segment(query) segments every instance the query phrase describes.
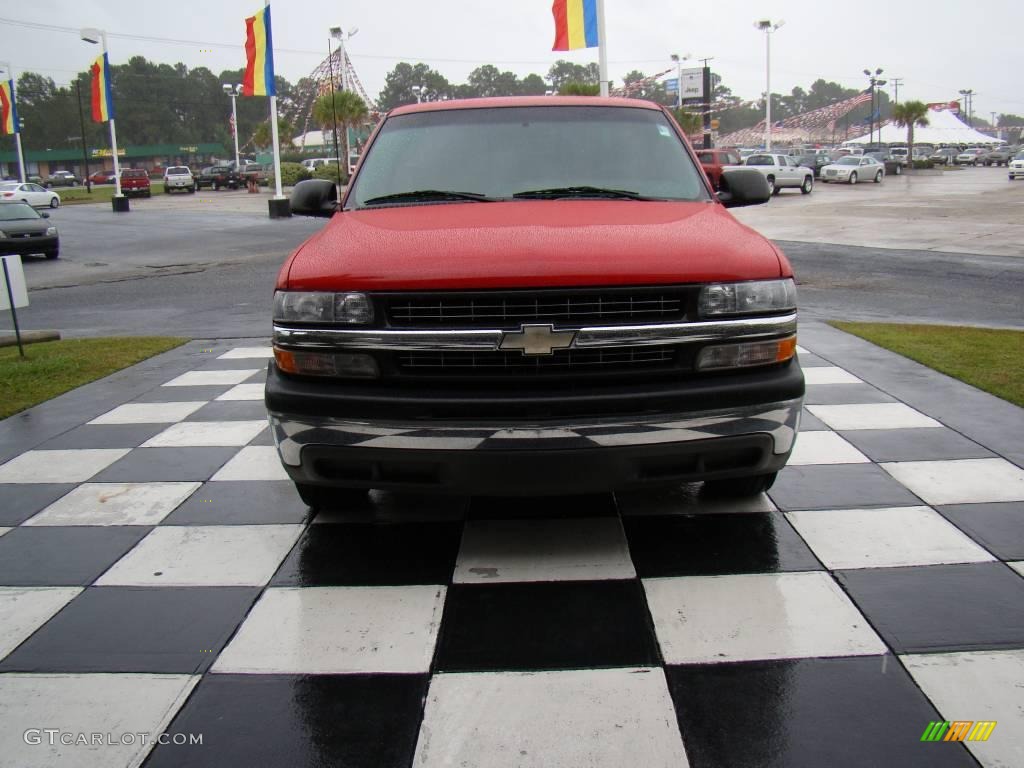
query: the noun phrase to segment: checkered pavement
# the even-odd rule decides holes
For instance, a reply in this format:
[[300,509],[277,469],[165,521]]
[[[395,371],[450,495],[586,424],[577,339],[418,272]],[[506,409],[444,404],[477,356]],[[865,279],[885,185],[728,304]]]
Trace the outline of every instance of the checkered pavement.
[[[219,348],[188,370],[138,392],[0,464],[0,765],[5,766],[574,766],[1024,766],[1024,471],[1005,457],[827,360],[828,350],[800,352],[808,383],[806,410],[793,458],[769,494],[740,501],[703,500],[695,487],[560,499],[474,499],[374,493],[364,507],[308,513],[277,461],[261,403],[266,347]],[[920,743],[929,720],[998,720],[986,743]],[[202,735],[202,744],[152,744],[160,733]],[[98,732],[102,743],[60,743]]]

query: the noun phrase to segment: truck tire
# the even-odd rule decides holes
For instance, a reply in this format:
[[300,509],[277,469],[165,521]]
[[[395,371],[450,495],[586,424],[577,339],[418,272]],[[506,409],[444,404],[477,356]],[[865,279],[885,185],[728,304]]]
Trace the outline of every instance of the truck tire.
[[778,188],[776,187],[775,180],[774,176],[770,175],[766,177],[769,187],[769,191],[773,196],[778,194]]
[[813,189],[813,179],[811,176],[807,176],[802,184],[800,189],[802,194],[810,194]]
[[211,187],[212,191],[218,191],[219,186],[217,181],[213,181],[211,185]]
[[849,184],[854,185],[857,183],[857,174],[856,172],[852,172],[850,176]]
[[296,483],[296,489],[301,499],[310,509],[315,511],[325,509],[352,507],[365,502],[369,489],[345,488],[336,488],[319,486],[302,483]]
[[878,171],[875,176],[874,181],[875,184],[881,183],[883,175],[883,171]]
[[746,477],[705,481],[701,492],[704,496],[723,498],[735,498],[753,496],[766,491],[771,488],[777,478],[777,473],[771,473]]

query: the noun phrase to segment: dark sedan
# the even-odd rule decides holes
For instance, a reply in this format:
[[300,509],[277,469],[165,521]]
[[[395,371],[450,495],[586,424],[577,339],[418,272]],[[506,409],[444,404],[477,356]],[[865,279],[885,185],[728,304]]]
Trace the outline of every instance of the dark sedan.
[[796,157],[796,160],[800,166],[811,168],[813,170],[815,178],[820,177],[821,168],[830,163],[831,161],[828,155],[817,153],[808,153]]
[[20,201],[0,203],[0,255],[17,254],[25,255],[38,254],[50,259],[58,259],[60,243],[57,228],[47,221],[50,214],[37,212],[30,204]]

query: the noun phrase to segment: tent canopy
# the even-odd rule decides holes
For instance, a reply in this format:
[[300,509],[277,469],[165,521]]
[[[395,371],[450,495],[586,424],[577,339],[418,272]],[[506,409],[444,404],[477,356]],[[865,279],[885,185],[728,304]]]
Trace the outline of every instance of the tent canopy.
[[[971,128],[949,110],[929,110],[927,117],[930,125],[924,127],[914,126],[914,143],[962,145],[1002,144],[1000,140]],[[875,142],[884,144],[905,143],[907,138],[907,127],[888,122],[875,131]],[[856,144],[867,144],[872,140],[869,133],[843,143]]]

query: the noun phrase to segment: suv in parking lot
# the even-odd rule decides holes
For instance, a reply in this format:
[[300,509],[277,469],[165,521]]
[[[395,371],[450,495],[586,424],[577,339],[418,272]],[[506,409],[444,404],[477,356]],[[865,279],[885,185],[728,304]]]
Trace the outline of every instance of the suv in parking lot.
[[792,267],[774,244],[735,220],[725,207],[766,202],[771,197],[764,177],[754,169],[727,168],[716,195],[671,113],[651,102],[595,97],[519,97],[436,102],[397,108],[380,124],[340,205],[336,185],[323,179],[300,182],[291,195],[293,213],[332,217],[326,226],[293,252],[279,271],[274,298],[273,354],[264,394],[274,437],[284,467],[309,506],[327,506],[370,488],[451,490],[481,494],[574,493],[704,480],[707,493],[750,494],[767,489],[792,450],[805,387],[796,355],[796,298]]
[[238,189],[240,185],[239,174],[228,166],[214,166],[202,169],[199,175],[195,180],[197,190],[208,187],[215,191],[223,188]]
[[184,190],[193,194],[196,190],[196,183],[191,171],[187,166],[173,166],[167,168],[164,173],[164,177],[163,181],[165,193],[169,193],[174,190]]
[[742,165],[742,160],[737,150],[715,149],[701,149],[696,151],[699,162],[710,180],[714,189],[719,189],[722,173],[726,167]]

